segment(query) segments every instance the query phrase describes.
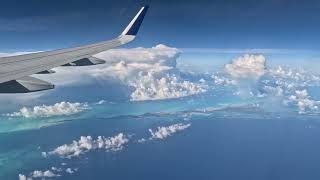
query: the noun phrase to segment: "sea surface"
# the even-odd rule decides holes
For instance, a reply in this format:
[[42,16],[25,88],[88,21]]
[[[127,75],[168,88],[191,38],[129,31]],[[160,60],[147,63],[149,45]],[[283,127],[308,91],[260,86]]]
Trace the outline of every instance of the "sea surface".
[[[196,179],[243,180],[299,180],[303,179],[314,180],[320,179],[320,122],[318,106],[320,97],[319,78],[317,72],[306,71],[274,65],[260,79],[235,81],[229,76],[215,72],[181,75],[192,81],[206,82],[206,91],[182,97],[140,101],[107,99],[108,95],[102,100],[95,97],[77,105],[80,110],[58,115],[51,115],[57,112],[36,113],[31,109],[38,104],[26,106],[34,113],[29,116],[20,112],[18,107],[2,108],[0,120],[0,179],[5,180],[29,178],[36,179],[74,179],[78,180],[97,179],[115,179],[119,180],[140,179],[177,179],[192,180]],[[98,141],[99,136],[110,140],[111,144],[100,147]],[[48,106],[60,98],[51,97],[48,101]],[[82,100],[86,94],[78,94],[79,98],[73,98],[74,101]],[[183,66],[188,72],[191,64]],[[66,90],[57,88],[58,93]]]

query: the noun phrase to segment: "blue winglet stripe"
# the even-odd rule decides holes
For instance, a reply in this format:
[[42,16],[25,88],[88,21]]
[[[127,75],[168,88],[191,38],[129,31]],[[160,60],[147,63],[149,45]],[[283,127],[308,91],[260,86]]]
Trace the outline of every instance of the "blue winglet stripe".
[[144,8],[139,16],[131,27],[126,34],[127,35],[131,35],[135,36],[137,34],[140,27],[142,23],[147,11],[149,7],[150,6],[144,6]]

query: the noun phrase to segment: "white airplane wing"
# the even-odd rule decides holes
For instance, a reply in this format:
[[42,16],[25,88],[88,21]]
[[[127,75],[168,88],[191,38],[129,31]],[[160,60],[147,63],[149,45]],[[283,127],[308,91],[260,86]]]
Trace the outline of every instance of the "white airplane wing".
[[148,6],[144,6],[133,19],[122,33],[121,35],[114,39],[84,46],[65,49],[30,54],[0,58],[0,93],[25,93],[53,89],[54,85],[39,79],[29,76],[33,74],[45,74],[54,73],[51,69],[60,66],[84,66],[101,64],[105,61],[92,57],[92,56],[96,54],[122,45],[128,43],[134,39],[148,9]]

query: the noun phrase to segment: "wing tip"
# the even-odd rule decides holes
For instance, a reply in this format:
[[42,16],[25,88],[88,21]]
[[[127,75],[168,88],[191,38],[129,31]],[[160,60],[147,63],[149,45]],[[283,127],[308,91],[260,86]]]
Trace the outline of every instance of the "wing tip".
[[132,20],[126,28],[122,33],[121,35],[127,35],[136,36],[142,23],[147,12],[149,8],[149,5],[144,5],[146,6],[143,6],[137,14]]

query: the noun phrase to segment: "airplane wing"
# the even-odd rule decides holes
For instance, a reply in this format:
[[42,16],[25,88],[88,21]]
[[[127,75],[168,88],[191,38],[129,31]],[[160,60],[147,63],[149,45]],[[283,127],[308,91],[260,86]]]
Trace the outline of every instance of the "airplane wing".
[[93,57],[95,54],[126,44],[135,39],[141,24],[148,9],[148,6],[143,6],[125,29],[120,36],[114,39],[84,46],[37,53],[0,58],[0,93],[25,93],[53,89],[54,85],[39,79],[29,76],[35,74],[46,74],[55,73],[50,69],[60,66],[83,66],[103,64],[103,60]]

